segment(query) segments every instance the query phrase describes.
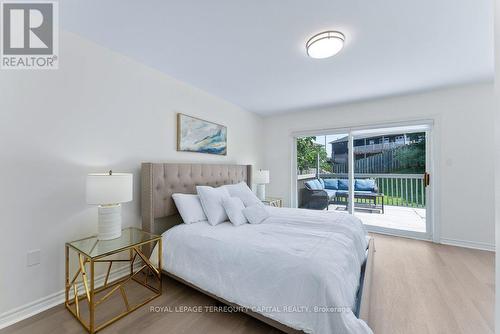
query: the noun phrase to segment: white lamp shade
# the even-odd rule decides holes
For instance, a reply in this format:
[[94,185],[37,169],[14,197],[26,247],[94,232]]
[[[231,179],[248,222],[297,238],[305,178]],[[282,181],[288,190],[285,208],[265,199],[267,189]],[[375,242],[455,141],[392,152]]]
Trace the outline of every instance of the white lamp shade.
[[87,177],[86,195],[88,204],[102,205],[123,203],[131,201],[133,196],[133,174],[129,173],[112,173],[111,175],[108,173],[104,173],[100,174],[89,174]]
[[254,178],[253,182],[256,184],[266,184],[270,183],[269,170],[259,170],[254,173]]

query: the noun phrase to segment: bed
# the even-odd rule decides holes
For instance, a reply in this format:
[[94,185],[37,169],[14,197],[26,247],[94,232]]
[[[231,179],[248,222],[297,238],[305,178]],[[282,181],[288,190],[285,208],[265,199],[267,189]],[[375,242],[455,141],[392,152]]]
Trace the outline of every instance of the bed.
[[268,208],[271,216],[262,224],[233,227],[229,222],[210,227],[207,223],[183,224],[171,197],[172,193],[195,193],[197,185],[218,186],[243,182],[251,184],[252,167],[247,165],[180,164],[142,163],[142,217],[144,230],[163,235],[164,245],[162,272],[216,299],[287,333],[371,333],[369,326],[369,309],[374,251],[373,240],[365,238],[360,222],[350,215],[333,212],[316,212],[302,209]]

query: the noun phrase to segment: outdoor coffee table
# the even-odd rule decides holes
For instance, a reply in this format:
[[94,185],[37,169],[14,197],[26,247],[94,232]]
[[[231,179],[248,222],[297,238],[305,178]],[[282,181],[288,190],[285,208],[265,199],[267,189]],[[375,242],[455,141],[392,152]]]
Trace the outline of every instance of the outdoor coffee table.
[[[384,193],[355,193],[354,198],[362,201],[355,202],[354,205],[355,208],[364,209],[375,210],[379,210],[383,215],[384,211]],[[346,211],[348,208],[348,201],[349,193],[341,193],[336,195],[336,199],[342,199],[346,204]],[[381,204],[377,204],[379,197]]]

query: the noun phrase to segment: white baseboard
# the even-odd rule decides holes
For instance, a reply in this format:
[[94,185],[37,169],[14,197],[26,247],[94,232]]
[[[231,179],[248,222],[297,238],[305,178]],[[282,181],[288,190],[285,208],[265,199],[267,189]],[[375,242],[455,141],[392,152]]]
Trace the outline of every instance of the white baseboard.
[[462,247],[474,249],[490,251],[495,252],[495,245],[486,243],[478,242],[467,241],[463,240],[447,238],[440,238],[440,243],[448,245]]
[[366,228],[368,232],[381,234],[401,237],[413,239],[433,242],[447,245],[468,248],[489,251],[495,252],[495,244],[490,244],[486,243],[469,241],[449,238],[440,238],[439,242],[436,242],[427,238],[428,237],[422,237],[417,234],[414,235],[410,232],[406,232],[409,234],[404,236],[393,232],[389,229],[382,228],[370,226],[367,226]]
[[[60,290],[60,291],[26,304],[6,312],[0,315],[0,329],[7,327],[15,323],[30,317],[51,308],[64,303],[65,299],[65,289]],[[116,269],[110,272],[109,281],[113,281],[122,277],[130,273],[130,268],[128,265]],[[104,284],[105,274],[102,274],[95,278],[95,286],[99,287]],[[82,291],[83,286],[79,286],[79,291]]]

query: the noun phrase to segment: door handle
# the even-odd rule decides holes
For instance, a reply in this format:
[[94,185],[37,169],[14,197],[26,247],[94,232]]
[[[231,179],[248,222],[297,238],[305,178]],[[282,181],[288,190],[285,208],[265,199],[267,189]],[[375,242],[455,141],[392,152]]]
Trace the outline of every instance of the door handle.
[[430,184],[430,174],[426,172],[424,174],[424,183],[425,187],[429,186]]

